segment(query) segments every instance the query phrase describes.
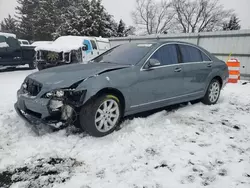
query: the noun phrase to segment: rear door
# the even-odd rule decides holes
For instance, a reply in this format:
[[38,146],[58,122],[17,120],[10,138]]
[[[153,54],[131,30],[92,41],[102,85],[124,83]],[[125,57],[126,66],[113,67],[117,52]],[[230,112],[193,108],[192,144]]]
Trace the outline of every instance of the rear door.
[[185,94],[195,94],[199,95],[199,94],[203,93],[204,90],[206,86],[206,82],[208,77],[212,70],[212,66],[213,66],[212,62],[206,54],[204,53],[198,48],[192,45],[183,44],[179,44],[179,50],[181,54],[181,61],[183,69],[184,78],[184,82]]
[[11,65],[19,65],[22,61],[22,54],[21,47],[17,39],[16,39],[12,37],[8,37],[6,41],[9,46],[7,49],[8,58],[11,63]]

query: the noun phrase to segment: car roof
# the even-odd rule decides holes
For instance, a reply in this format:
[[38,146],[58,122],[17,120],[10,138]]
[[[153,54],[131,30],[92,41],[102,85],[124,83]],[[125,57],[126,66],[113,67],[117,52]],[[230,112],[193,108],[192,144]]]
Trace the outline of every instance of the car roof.
[[12,33],[8,33],[0,32],[0,36],[3,36],[7,38],[10,37],[16,38],[16,35]]
[[197,45],[192,43],[181,41],[174,40],[176,41],[173,40],[169,41],[162,41],[150,40],[146,41],[144,40],[140,42],[139,41],[133,42],[131,43],[142,44],[157,44],[159,45],[171,43],[175,43],[184,44],[197,46]]

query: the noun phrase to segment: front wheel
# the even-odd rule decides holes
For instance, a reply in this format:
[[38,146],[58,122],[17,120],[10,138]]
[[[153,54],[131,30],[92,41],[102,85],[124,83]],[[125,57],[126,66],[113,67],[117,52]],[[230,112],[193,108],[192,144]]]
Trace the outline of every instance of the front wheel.
[[216,104],[219,98],[221,89],[221,85],[219,81],[217,79],[213,79],[210,83],[206,93],[203,99],[202,100],[203,103],[209,105],[211,105]]
[[45,69],[45,66],[39,63],[37,63],[37,68],[39,71]]
[[97,137],[102,137],[107,135],[113,132],[119,123],[122,116],[122,109],[121,104],[119,100],[116,96],[107,94],[106,94],[99,97],[93,99],[85,105],[82,108],[80,112],[80,127],[85,131],[92,136]]

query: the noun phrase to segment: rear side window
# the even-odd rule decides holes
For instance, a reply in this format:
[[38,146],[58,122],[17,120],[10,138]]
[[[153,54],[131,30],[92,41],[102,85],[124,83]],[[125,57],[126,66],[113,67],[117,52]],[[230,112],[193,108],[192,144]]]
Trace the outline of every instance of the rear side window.
[[91,40],[90,41],[94,50],[95,48],[97,51],[97,46],[95,41]]
[[165,45],[156,51],[151,57],[151,59],[158,59],[156,60],[160,61],[161,65],[160,66],[168,65],[177,64],[178,62],[177,52],[176,45],[172,44],[168,44],[170,45]]
[[200,50],[194,47],[187,45],[179,45],[180,51],[182,55],[182,63],[198,62],[202,62],[203,60]]
[[210,59],[205,53],[201,52],[202,57],[203,61],[212,61]]
[[28,45],[30,44],[26,41],[23,41],[23,44]]

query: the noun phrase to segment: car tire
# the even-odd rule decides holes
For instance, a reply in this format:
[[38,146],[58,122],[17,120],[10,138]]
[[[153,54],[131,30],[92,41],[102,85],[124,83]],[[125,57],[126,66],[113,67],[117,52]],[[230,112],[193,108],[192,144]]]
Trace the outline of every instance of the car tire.
[[29,62],[29,69],[31,69],[32,70],[36,68],[36,63],[35,62],[31,62],[30,64]]
[[211,105],[216,104],[220,96],[221,86],[221,85],[218,79],[213,79],[210,83],[207,90],[205,95],[203,99],[202,98],[201,102],[207,105]]
[[37,66],[37,68],[39,71],[45,69],[45,67],[41,64],[38,63]]
[[87,104],[82,107],[80,113],[79,117],[80,121],[80,128],[84,131],[85,131],[90,135],[96,137],[102,137],[107,135],[111,133],[115,130],[117,126],[120,122],[122,115],[122,108],[121,104],[119,100],[116,96],[108,94],[105,94],[98,97],[96,97],[90,100]]

